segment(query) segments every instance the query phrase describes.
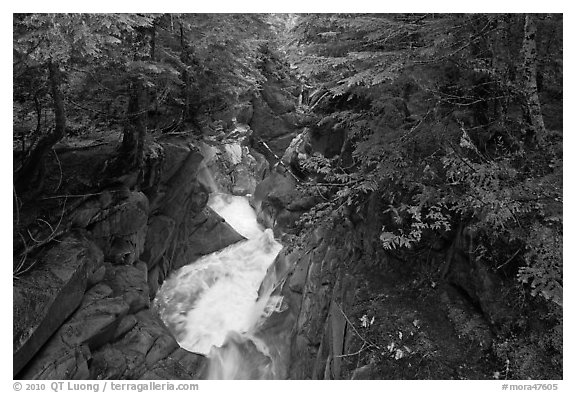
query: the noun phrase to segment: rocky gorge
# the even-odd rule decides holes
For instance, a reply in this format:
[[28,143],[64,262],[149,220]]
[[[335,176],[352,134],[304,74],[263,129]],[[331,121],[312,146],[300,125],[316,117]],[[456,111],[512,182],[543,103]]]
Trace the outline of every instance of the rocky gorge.
[[[163,282],[171,273],[201,257],[245,239],[207,205],[209,192],[217,190],[237,195],[249,195],[260,223],[273,229],[286,246],[266,273],[262,287],[274,286],[274,294],[283,298],[283,307],[268,318],[258,334],[269,343],[283,370],[279,377],[295,379],[322,379],[361,378],[362,367],[374,365],[349,365],[345,355],[364,338],[349,318],[358,314],[358,296],[367,289],[366,270],[370,259],[388,260],[389,273],[398,279],[398,264],[369,240],[377,237],[379,227],[376,202],[371,208],[374,221],[335,229],[325,226],[312,229],[304,241],[298,239],[297,220],[319,202],[319,196],[304,195],[296,189],[300,181],[292,171],[294,160],[313,151],[309,130],[297,136],[280,163],[272,168],[265,157],[247,145],[250,126],[242,125],[235,129],[232,138],[202,142],[195,146],[184,138],[162,138],[148,148],[146,186],[131,190],[106,189],[75,206],[59,226],[66,228],[57,240],[42,247],[30,272],[14,280],[14,377],[21,379],[197,379],[205,376],[207,365],[205,356],[181,349],[152,306],[152,301]],[[493,296],[495,283],[488,275],[477,272],[461,260],[455,265],[452,281],[477,292],[470,292],[497,319],[499,304],[480,294]],[[457,310],[466,318],[475,318],[478,324],[470,335],[480,347],[491,339],[489,323],[447,283],[442,292],[444,308]],[[420,330],[426,318],[416,309],[409,311],[411,321],[403,321],[420,335],[411,356],[431,350],[436,343]],[[92,156],[87,149],[80,156]],[[358,240],[365,245],[361,250],[357,246]],[[384,359],[389,351],[380,349]]]
[[[514,263],[520,249],[496,268],[474,254],[483,247],[480,232],[467,220],[454,221],[451,228],[425,232],[426,245],[403,249],[383,247],[384,227],[403,221],[393,205],[373,189],[363,192],[363,204],[346,203],[345,193],[362,182],[353,176],[353,143],[360,143],[336,116],[313,113],[329,93],[323,88],[314,89],[294,76],[290,65],[266,57],[261,66],[266,77],[256,94],[238,97],[235,105],[216,110],[198,128],[182,131],[153,129],[145,140],[142,165],[136,170],[119,171],[120,133],[107,130],[82,137],[70,136],[54,146],[48,158],[44,192],[21,204],[16,194],[13,273],[13,378],[18,379],[123,379],[170,380],[227,377],[210,362],[231,353],[245,360],[238,375],[251,379],[504,379],[510,374],[518,378],[560,379],[562,326],[520,311],[529,301],[516,295]],[[180,348],[172,324],[163,322],[155,300],[166,282],[173,282],[180,269],[247,240],[208,204],[215,193],[246,197],[269,241],[262,244],[281,243],[282,249],[268,267],[256,297],[280,299],[252,333],[252,342],[233,331],[214,357]],[[423,93],[407,82],[391,97],[378,90],[378,128],[411,134],[425,121]],[[335,95],[326,108],[350,115],[349,105],[358,106],[363,114],[372,105],[356,97]],[[325,181],[325,168],[310,163],[338,163],[342,182]],[[546,308],[537,302],[529,312],[546,314]],[[273,372],[254,372],[273,363]],[[435,175],[429,166],[422,177]],[[382,159],[369,165],[379,169]]]

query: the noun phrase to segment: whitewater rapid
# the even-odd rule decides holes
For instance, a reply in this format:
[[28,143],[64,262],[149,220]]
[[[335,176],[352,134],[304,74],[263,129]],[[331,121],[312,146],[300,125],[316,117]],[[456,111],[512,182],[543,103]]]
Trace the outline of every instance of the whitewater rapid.
[[247,239],[204,257],[174,272],[165,282],[158,292],[155,302],[161,317],[175,337],[182,348],[192,352],[204,354],[211,359],[208,378],[215,379],[238,379],[271,378],[271,359],[263,342],[254,335],[258,328],[269,315],[281,306],[282,298],[270,296],[271,290],[260,287],[268,269],[283,246],[275,241],[271,229],[264,230],[257,222],[256,215],[247,198],[222,194],[212,194],[208,205],[221,216],[239,233]]

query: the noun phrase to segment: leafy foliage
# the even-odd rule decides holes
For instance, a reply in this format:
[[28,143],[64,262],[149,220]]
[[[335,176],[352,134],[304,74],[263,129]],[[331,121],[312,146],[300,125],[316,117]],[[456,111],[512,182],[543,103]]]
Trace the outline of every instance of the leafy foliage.
[[561,324],[562,286],[562,98],[561,42],[562,18],[556,15],[531,15],[536,22],[537,71],[540,81],[538,88],[546,129],[536,137],[529,109],[530,99],[524,76],[524,15],[445,14],[423,15],[340,15],[301,15],[293,28],[294,38],[287,47],[291,60],[306,82],[317,87],[310,93],[309,108],[318,118],[315,128],[345,131],[346,138],[340,155],[329,159],[310,157],[304,165],[327,200],[321,217],[330,216],[329,210],[344,216],[357,215],[368,221],[376,218],[361,216],[375,196],[381,201],[380,222],[384,223],[379,238],[387,250],[429,247],[463,224],[482,241],[470,257],[488,265],[494,272],[513,277],[533,295],[544,300],[555,321]]
[[125,145],[143,146],[141,140],[150,132],[198,129],[213,121],[214,113],[236,106],[242,97],[247,100],[264,79],[260,67],[263,56],[262,45],[271,35],[267,16],[255,14],[246,15],[234,14],[16,14],[13,21],[15,146],[22,150],[22,166],[16,166],[17,175],[38,145],[52,135],[50,144],[56,143],[62,133],[51,133],[55,121],[48,69],[52,63],[61,75],[54,84],[62,92],[60,124],[66,128],[67,133],[88,133],[109,128],[123,131]]

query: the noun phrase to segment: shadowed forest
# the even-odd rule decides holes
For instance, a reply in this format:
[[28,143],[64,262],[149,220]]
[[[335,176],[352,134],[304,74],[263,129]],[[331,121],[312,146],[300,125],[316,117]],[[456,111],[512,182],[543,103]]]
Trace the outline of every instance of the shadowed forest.
[[215,210],[208,197],[215,192],[247,197],[262,228],[270,228],[283,248],[267,270],[258,295],[268,286],[274,299],[284,299],[254,334],[271,349],[263,361],[259,344],[234,335],[224,349],[237,348],[251,368],[234,377],[244,379],[563,379],[563,14],[13,14],[13,188],[14,378],[22,379],[196,379],[207,376],[206,356],[179,348],[176,334],[158,318],[156,294],[173,271],[244,239]]

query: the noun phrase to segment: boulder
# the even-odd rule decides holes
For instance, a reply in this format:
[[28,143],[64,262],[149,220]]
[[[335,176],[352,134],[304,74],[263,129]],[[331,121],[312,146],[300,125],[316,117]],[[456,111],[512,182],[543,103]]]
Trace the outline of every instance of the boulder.
[[278,166],[276,170],[263,180],[256,188],[252,202],[257,214],[258,221],[266,227],[273,228],[275,234],[286,233],[294,233],[298,231],[295,225],[297,221],[303,213],[311,208],[318,202],[318,198],[314,196],[304,196],[298,191],[297,186],[298,182],[294,175]]
[[[66,322],[58,330],[42,348],[28,365],[20,376],[23,379],[68,379],[83,362],[73,365],[74,358],[78,360],[79,354],[83,355],[82,362],[90,358],[90,350],[96,349],[113,339],[119,323],[123,316],[127,314],[130,306],[120,297],[101,297],[110,292],[104,284],[103,284],[95,287],[87,293],[78,311]],[[82,373],[83,380],[88,377],[88,373]]]
[[182,164],[172,177],[164,185],[163,197],[158,212],[179,222],[183,215],[183,210],[186,206],[191,205],[195,211],[200,211],[206,204],[208,197],[206,190],[196,180],[198,171],[204,158],[199,151],[191,151]]
[[236,232],[226,221],[210,208],[206,207],[202,212],[191,219],[184,221],[178,231],[178,235],[167,251],[167,254],[173,257],[165,262],[171,262],[170,266],[165,269],[169,271],[175,270],[196,260],[202,256],[220,250],[245,238]]
[[261,92],[262,97],[275,114],[281,115],[296,110],[296,104],[294,98],[294,96],[279,87],[272,84],[266,84]]
[[162,165],[162,172],[161,183],[166,183],[171,177],[175,175],[182,166],[187,157],[191,154],[190,148],[181,142],[162,141],[161,145],[163,149],[164,159]]
[[82,380],[89,379],[88,361],[91,355],[87,346],[80,346],[65,352],[59,353],[58,356],[53,358],[51,362],[47,364],[42,368],[28,372],[24,375],[19,377],[19,379],[46,380]]
[[178,349],[178,345],[158,316],[147,309],[135,314],[136,323],[131,330],[124,334],[120,340],[111,345],[107,345],[94,352],[90,370],[91,379],[138,379],[160,373],[159,365],[166,361],[172,353]]
[[176,224],[175,220],[169,217],[162,215],[156,215],[149,219],[144,250],[141,256],[141,259],[146,262],[149,269],[150,269],[157,264],[166,250],[173,235]]
[[132,266],[107,264],[107,270],[105,279],[105,283],[111,287],[113,291],[113,296],[120,296],[128,304],[130,313],[135,313],[150,306],[149,287],[148,288],[147,265],[143,262],[139,262]]
[[148,198],[141,192],[128,192],[127,198],[120,203],[102,211],[97,220],[90,229],[95,241],[103,251],[106,260],[115,263],[130,264],[137,260],[143,250],[146,236],[149,207]]
[[100,250],[83,236],[78,234],[70,234],[52,247],[36,262],[35,268],[25,275],[14,281],[13,286],[13,372],[15,376],[22,368],[39,350],[81,303],[83,295],[88,285],[88,278],[103,265],[103,256]]
[[245,124],[249,124],[252,118],[253,114],[253,107],[251,103],[247,103],[239,108],[239,111],[237,117],[237,121],[240,123]]
[[248,147],[246,143],[242,140],[242,134],[251,131],[239,126],[232,132],[238,134],[232,139],[224,140],[218,145],[210,145],[206,143],[202,143],[201,150],[205,156],[204,164],[206,168],[200,174],[200,181],[209,189],[213,192],[227,192],[236,195],[242,195],[253,194],[257,184],[263,179],[269,167],[268,161],[263,155]]
[[200,380],[207,363],[206,358],[201,355],[189,352],[178,347],[175,351],[171,352],[168,356],[154,364],[153,363],[139,379],[148,380],[152,379],[157,380]]
[[256,139],[265,141],[275,155],[281,156],[297,132],[297,126],[294,121],[294,119],[286,114],[281,115],[277,114],[268,106],[266,102],[259,98],[254,100],[254,109],[252,118],[249,125],[254,132]]

